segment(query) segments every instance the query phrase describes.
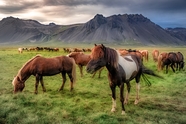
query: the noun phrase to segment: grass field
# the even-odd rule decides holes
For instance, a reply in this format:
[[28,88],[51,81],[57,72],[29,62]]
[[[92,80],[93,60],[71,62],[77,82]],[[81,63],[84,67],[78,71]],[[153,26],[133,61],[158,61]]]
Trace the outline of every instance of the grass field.
[[[119,88],[117,88],[117,108],[115,113],[110,113],[112,102],[111,95],[111,91],[109,87],[107,76],[107,71],[105,68],[100,79],[97,74],[93,79],[84,69],[84,77],[80,78],[79,68],[77,68],[77,81],[74,90],[70,93],[70,85],[69,78],[67,81],[63,91],[57,92],[61,85],[61,75],[59,74],[55,76],[48,77],[44,77],[44,80],[47,92],[43,93],[40,85],[39,90],[37,95],[34,94],[34,89],[35,79],[32,75],[25,83],[26,85],[22,93],[13,94],[13,87],[11,83],[13,78],[24,63],[34,56],[40,54],[46,57],[52,57],[62,55],[67,55],[63,51],[61,47],[59,52],[53,52],[43,51],[39,52],[35,51],[29,52],[23,52],[22,54],[18,54],[17,47],[4,47],[0,47],[0,119],[0,123],[3,124],[72,124],[87,124],[91,123],[96,124],[140,124],[153,124],[157,123],[162,124],[186,124],[186,71],[177,71],[174,73],[170,69],[167,75],[163,71],[159,72],[156,69],[156,64],[152,60],[151,51],[155,48],[151,47],[143,47],[139,48],[129,47],[133,49],[148,49],[150,54],[150,58],[149,62],[144,62],[144,65],[153,70],[160,75],[164,77],[164,79],[160,79],[148,76],[148,77],[152,84],[149,88],[142,79],[141,81],[140,100],[139,104],[135,105],[134,104],[136,90],[135,89],[135,81],[131,81],[131,93],[129,99],[129,103],[125,105],[126,111],[126,115],[121,115],[121,108],[119,98]],[[186,59],[186,48],[173,47],[175,48],[167,47],[159,47],[160,52],[179,51],[183,53]],[[89,45],[88,47],[94,47]]]

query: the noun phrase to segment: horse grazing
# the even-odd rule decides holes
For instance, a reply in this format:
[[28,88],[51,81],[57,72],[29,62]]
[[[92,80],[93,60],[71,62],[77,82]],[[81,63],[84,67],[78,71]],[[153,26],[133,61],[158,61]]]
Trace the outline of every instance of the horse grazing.
[[161,53],[158,57],[158,62],[157,67],[158,71],[163,70],[163,67],[162,60],[165,59],[168,53],[165,52]]
[[139,52],[141,53],[143,58],[144,58],[147,63],[148,61],[149,55],[148,50],[140,50]]
[[[146,78],[144,74],[148,74],[153,76],[160,77],[151,70],[150,70],[145,67],[144,66],[141,59],[137,56],[133,55],[130,55],[120,56],[118,52],[112,48],[106,47],[102,44],[100,45],[96,45],[95,43],[95,47],[92,50],[91,55],[91,59],[87,65],[87,72],[89,73],[93,73],[99,69],[104,66],[106,66],[107,70],[109,71],[108,78],[110,82],[110,87],[112,91],[112,102],[113,102],[111,111],[114,112],[116,108],[116,93],[115,95],[116,90],[116,86],[118,86],[120,89],[120,98],[122,109],[122,114],[126,113],[125,112],[124,103],[126,103],[127,103],[130,90],[130,81],[134,79],[135,77],[136,83],[136,88],[137,90],[135,104],[137,104],[139,100],[139,91],[140,87],[139,83],[141,75],[144,77],[145,81],[150,84],[149,80]],[[123,94],[124,88],[124,83],[126,83],[127,87],[126,97],[124,102],[124,98]]]
[[170,64],[171,69],[172,67],[173,72],[175,72],[174,67],[178,60],[177,57],[176,53],[172,52],[169,52],[166,57],[165,56],[162,60],[162,67],[163,69],[165,65],[166,67],[166,73],[168,73],[168,67]]
[[179,67],[179,72],[182,68],[183,71],[184,65],[184,57],[182,53],[180,52],[178,52],[176,53],[177,57],[177,70]]
[[18,53],[23,53],[23,48],[18,48]]
[[25,86],[25,81],[32,75],[34,75],[36,79],[35,86],[35,91],[36,95],[38,93],[38,89],[39,81],[40,81],[42,88],[45,93],[46,89],[43,81],[43,76],[50,76],[55,75],[61,73],[63,78],[62,85],[59,90],[62,90],[65,84],[66,80],[66,73],[67,73],[70,79],[71,83],[71,91],[73,88],[73,84],[75,83],[76,79],[76,65],[74,60],[73,59],[66,56],[60,56],[52,58],[45,58],[38,55],[26,62],[18,72],[17,76],[15,76],[12,82],[12,83],[14,87],[14,93],[18,92],[23,90]]
[[156,50],[156,49],[152,51],[152,53],[153,61],[156,62],[158,61],[159,51],[160,50]]
[[[83,66],[86,66],[88,62],[89,62],[91,58],[90,59],[90,55],[85,54],[82,52],[72,52],[66,56],[73,58],[78,66],[80,70],[81,77],[83,77]],[[101,75],[101,72],[103,69],[103,68],[99,70],[99,79]],[[97,72],[95,72],[92,77],[94,77],[96,73]]]
[[130,54],[131,55],[135,55],[138,56],[143,62],[143,56],[138,50],[134,50],[128,49],[129,50],[123,49],[122,49],[118,50],[118,51],[122,57],[123,56]]

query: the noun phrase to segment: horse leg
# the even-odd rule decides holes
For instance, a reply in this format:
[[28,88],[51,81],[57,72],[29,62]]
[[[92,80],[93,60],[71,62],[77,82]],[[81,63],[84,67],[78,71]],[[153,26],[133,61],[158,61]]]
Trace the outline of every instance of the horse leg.
[[92,76],[93,79],[96,73],[95,71]]
[[71,83],[70,86],[70,91],[72,91],[74,87],[73,86],[73,78],[71,73],[67,73]]
[[36,75],[35,78],[36,76],[35,89],[35,94],[39,93],[38,92],[38,88],[40,77],[37,73]]
[[140,84],[139,82],[136,82],[136,98],[134,104],[138,104],[139,100],[139,96]]
[[122,83],[120,87],[120,100],[122,107],[122,114],[121,112],[122,115],[125,114],[124,101],[124,97],[123,93],[124,87],[124,83]]
[[168,65],[166,65],[166,75],[168,72]]
[[83,71],[83,66],[79,65],[78,66],[80,70],[81,77],[83,77],[83,72],[82,69]]
[[62,85],[59,90],[59,91],[63,90],[66,80],[66,72],[62,72],[61,75],[62,73],[62,78],[63,82],[62,80]]
[[127,87],[126,96],[124,102],[124,104],[127,104],[128,102],[130,90],[131,87],[130,82],[128,82],[126,83]]
[[44,93],[45,91],[46,93],[46,89],[44,85],[43,78],[41,75],[40,82]]
[[110,85],[110,87],[112,91],[112,107],[111,112],[115,112],[116,110],[116,97],[115,93],[116,91],[115,90],[116,86]]
[[175,73],[174,66],[173,68],[174,64],[171,64],[171,67],[174,73]]

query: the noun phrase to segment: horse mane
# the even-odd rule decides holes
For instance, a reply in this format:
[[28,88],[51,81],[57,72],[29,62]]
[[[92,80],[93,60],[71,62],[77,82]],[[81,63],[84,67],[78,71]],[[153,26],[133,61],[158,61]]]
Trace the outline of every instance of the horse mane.
[[108,62],[108,63],[116,68],[118,67],[119,53],[119,52],[111,48],[107,47],[105,47],[105,58]]
[[22,69],[32,61],[36,58],[39,57],[41,57],[41,55],[37,55],[27,61],[21,68],[18,72],[17,76],[22,80],[21,73]]

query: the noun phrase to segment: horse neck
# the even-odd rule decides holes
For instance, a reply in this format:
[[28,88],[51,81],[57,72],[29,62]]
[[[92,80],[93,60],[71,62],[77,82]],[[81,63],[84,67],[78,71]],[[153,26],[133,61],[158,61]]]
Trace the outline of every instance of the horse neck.
[[107,61],[106,67],[110,74],[113,74],[118,73],[119,68],[118,70],[119,66],[118,62],[119,60],[119,52],[112,49],[111,49],[107,51],[108,53],[106,54],[111,55],[112,55],[112,57],[108,56],[105,57],[105,58]]
[[28,62],[25,63],[25,65],[23,65],[23,67],[19,70],[18,75],[21,80],[21,81],[25,81],[29,78],[31,74],[30,70],[30,66],[32,62],[35,58],[40,57],[38,54],[37,56],[36,56],[28,61]]
[[28,68],[25,67],[23,68],[19,71],[18,75],[21,80],[21,81],[25,82],[31,75]]

